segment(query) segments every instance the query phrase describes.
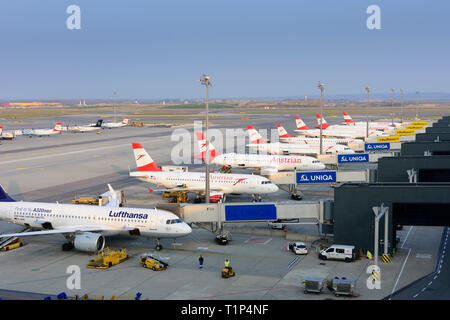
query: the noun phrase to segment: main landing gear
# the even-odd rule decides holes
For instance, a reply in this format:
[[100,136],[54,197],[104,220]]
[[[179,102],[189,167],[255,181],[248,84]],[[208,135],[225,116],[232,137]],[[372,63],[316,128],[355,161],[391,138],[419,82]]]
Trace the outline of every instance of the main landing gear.
[[156,238],[156,242],[157,242],[155,249],[158,251],[162,250],[163,247],[162,246],[160,243],[160,239],[158,238]]

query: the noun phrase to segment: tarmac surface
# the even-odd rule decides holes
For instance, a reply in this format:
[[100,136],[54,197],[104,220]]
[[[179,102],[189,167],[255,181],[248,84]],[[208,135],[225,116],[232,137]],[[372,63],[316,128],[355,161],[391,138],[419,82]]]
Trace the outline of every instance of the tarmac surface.
[[[13,251],[0,253],[0,299],[38,299],[63,292],[70,296],[87,294],[92,297],[104,296],[106,300],[113,296],[134,298],[138,291],[150,299],[226,299],[247,300],[348,299],[344,297],[336,297],[326,290],[320,295],[304,295],[301,283],[302,276],[343,277],[357,281],[357,295],[351,299],[382,299],[396,290],[433,271],[438,254],[443,228],[421,227],[405,227],[400,233],[402,246],[390,264],[382,265],[382,289],[371,290],[366,285],[369,274],[366,269],[373,262],[364,258],[352,263],[319,260],[317,256],[318,243],[307,242],[310,252],[305,256],[297,256],[286,249],[288,242],[282,231],[271,230],[266,224],[244,224],[241,229],[256,228],[267,231],[265,236],[233,231],[233,240],[226,246],[218,245],[209,231],[194,227],[193,234],[183,238],[162,240],[163,251],[154,252],[155,240],[129,236],[107,237],[107,246],[113,249],[126,248],[130,259],[107,270],[87,269],[87,264],[93,255],[78,251],[62,252],[61,245],[66,241],[62,235],[23,237],[26,245]],[[130,127],[102,130],[101,135],[95,132],[81,133],[68,133],[47,137],[18,137],[12,141],[4,141],[0,148],[0,183],[15,200],[70,203],[75,197],[82,195],[98,195],[106,191],[108,182],[117,190],[124,190],[128,207],[151,207],[162,201],[161,195],[147,193],[149,185],[129,177],[129,168],[136,169],[131,144],[137,141],[144,146],[158,165],[172,165],[173,148],[179,142],[171,136],[174,130],[188,130],[191,137],[189,155],[194,153],[197,144],[192,135],[193,124],[177,128],[155,127]],[[275,128],[280,121],[292,135],[295,125],[293,116],[288,118],[281,115],[251,115],[252,120],[240,119],[243,115],[236,116],[222,111],[215,113],[220,117],[235,117],[235,120],[212,120],[211,128],[245,128],[250,122],[257,128]],[[82,115],[48,119],[42,118],[29,120],[15,128],[9,127],[4,130],[17,129],[21,126],[39,128],[52,127],[54,122],[86,124],[95,122],[100,117]],[[155,272],[139,266],[139,255],[152,252],[169,263],[168,271]],[[333,198],[333,188],[327,185],[302,187],[306,201]],[[288,225],[288,234],[309,234],[319,237],[317,225]],[[81,288],[69,289],[67,283],[70,275],[67,271],[69,266],[79,266],[81,273]],[[220,272],[226,257],[236,271],[236,277],[222,280]],[[281,191],[263,197],[263,201],[291,200],[288,193]],[[0,221],[0,233],[17,231],[22,227]],[[227,197],[227,201],[249,201],[249,195]],[[314,117],[304,117],[304,121],[312,128],[316,122]],[[201,253],[205,259],[203,270],[198,268],[198,258]],[[202,170],[202,165],[189,165],[189,171]],[[329,118],[328,123],[340,123],[342,119]],[[117,120],[124,115],[118,114]]]

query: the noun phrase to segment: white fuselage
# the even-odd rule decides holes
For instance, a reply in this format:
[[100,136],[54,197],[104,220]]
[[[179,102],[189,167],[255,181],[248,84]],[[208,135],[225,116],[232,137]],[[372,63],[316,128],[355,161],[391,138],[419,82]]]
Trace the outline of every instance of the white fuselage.
[[[369,120],[369,130],[378,130],[382,131],[387,130],[391,130],[397,128],[401,126],[401,123],[394,123],[392,126],[392,123],[386,122],[370,122]],[[349,127],[362,128],[366,129],[368,123],[364,122],[353,122],[355,123],[350,123],[346,125]]]
[[217,155],[212,161],[213,164],[235,168],[254,168],[258,169],[267,168],[273,168],[278,170],[276,171],[295,170],[321,170],[325,168],[323,164],[315,158],[307,156],[297,156],[275,155],[240,154],[232,153]]
[[[232,174],[210,173],[210,186],[211,190],[221,191],[224,193],[249,194],[266,194],[278,191],[278,187],[270,182],[267,178],[256,175],[244,174]],[[192,188],[201,189],[205,187],[205,173],[201,172],[189,172],[167,171],[138,171],[136,172],[131,172],[130,176],[138,178],[143,181],[156,185],[162,186],[168,189],[182,187],[187,189]]]
[[23,136],[47,136],[56,134],[60,134],[62,132],[52,129],[35,129],[37,130],[32,129],[30,130],[24,130],[23,132]]
[[[366,129],[361,127],[341,126],[331,126],[322,130],[322,136],[333,137],[353,138],[360,139],[365,138],[366,134]],[[297,133],[308,136],[315,137],[320,137],[320,129],[310,129],[308,130],[293,130]],[[385,134],[381,131],[369,130],[369,136],[382,136]]]
[[52,229],[92,227],[96,226],[106,228],[101,233],[105,235],[128,234],[130,229],[139,229],[141,236],[164,237],[173,237],[184,236],[190,233],[191,229],[187,224],[183,222],[172,224],[167,224],[167,220],[180,219],[172,213],[164,210],[135,208],[110,207],[64,204],[43,203],[35,202],[0,202],[0,219],[8,221],[16,224],[40,229],[44,229],[39,221],[44,221],[51,224]]
[[[295,137],[279,137],[280,141],[287,143],[300,144],[304,143],[311,144],[315,144],[320,143],[320,138],[314,138],[302,136],[299,136]],[[341,144],[345,145],[352,144],[362,144],[365,142],[364,141],[360,139],[348,138],[323,138],[323,143],[326,144]]]
[[83,132],[94,131],[100,129],[100,127],[82,126],[72,126],[74,127],[69,127],[69,129],[68,130],[72,132]]
[[[260,143],[258,144],[252,144],[246,145],[250,148],[263,152],[271,154],[295,154],[312,155],[316,155],[320,154],[320,144],[315,143],[313,144],[300,144],[278,143]],[[354,154],[355,152],[350,148],[346,146],[338,144],[323,144],[322,149],[324,154]]]
[[109,128],[109,129],[113,128],[117,128],[127,126],[127,124],[122,122],[118,122],[116,123],[104,123],[100,126],[103,128]]

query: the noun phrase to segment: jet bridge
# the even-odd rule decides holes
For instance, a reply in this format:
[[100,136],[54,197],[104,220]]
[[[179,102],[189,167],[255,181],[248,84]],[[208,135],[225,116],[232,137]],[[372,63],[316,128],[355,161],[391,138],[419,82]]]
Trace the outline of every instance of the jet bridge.
[[157,205],[158,208],[171,211],[177,215],[185,222],[189,224],[195,224],[219,235],[224,233],[223,224],[234,223],[269,222],[274,222],[298,224],[331,224],[333,219],[332,214],[333,204],[333,200],[319,200],[321,201],[289,202],[260,202],[256,203],[250,202],[206,204],[170,204],[162,203]]

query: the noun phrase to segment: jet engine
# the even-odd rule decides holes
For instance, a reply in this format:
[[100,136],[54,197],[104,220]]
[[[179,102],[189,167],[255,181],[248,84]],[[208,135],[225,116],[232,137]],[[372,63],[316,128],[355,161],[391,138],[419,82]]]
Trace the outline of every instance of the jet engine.
[[91,252],[95,252],[103,249],[105,245],[105,239],[103,235],[95,233],[86,232],[75,236],[74,241],[74,248],[80,251]]

